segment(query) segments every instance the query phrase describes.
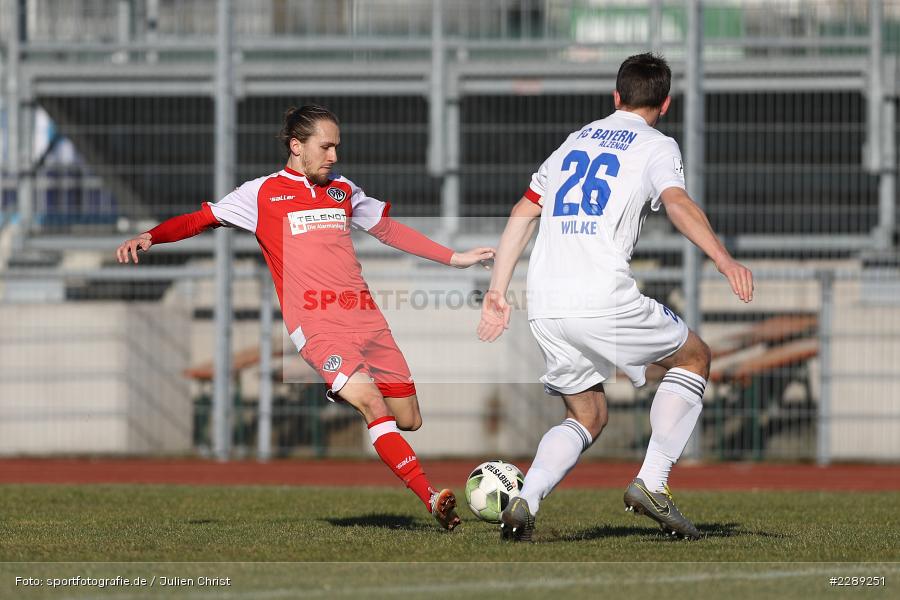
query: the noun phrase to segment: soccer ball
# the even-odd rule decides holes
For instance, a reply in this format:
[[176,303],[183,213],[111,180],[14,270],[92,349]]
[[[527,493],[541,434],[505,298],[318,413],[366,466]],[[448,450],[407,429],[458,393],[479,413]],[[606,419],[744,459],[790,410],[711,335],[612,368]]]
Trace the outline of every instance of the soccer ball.
[[519,495],[524,482],[523,473],[514,465],[498,460],[483,463],[474,469],[467,480],[465,491],[467,502],[471,510],[479,519],[492,523],[499,523],[501,514],[511,499]]

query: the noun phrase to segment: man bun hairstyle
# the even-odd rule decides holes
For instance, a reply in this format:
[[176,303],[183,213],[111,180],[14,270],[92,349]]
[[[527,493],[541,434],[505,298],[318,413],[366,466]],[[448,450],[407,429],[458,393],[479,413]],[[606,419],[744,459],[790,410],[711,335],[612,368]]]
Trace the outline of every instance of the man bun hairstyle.
[[282,129],[278,137],[284,145],[288,153],[290,153],[290,140],[295,138],[302,142],[306,142],[315,131],[318,121],[327,120],[339,125],[336,115],[328,109],[322,106],[314,104],[309,104],[299,107],[291,107],[285,112]]
[[669,94],[671,83],[671,71],[667,62],[663,57],[649,53],[645,53],[631,56],[622,63],[617,74],[616,87],[623,105],[629,109],[648,108],[657,108],[661,106]]

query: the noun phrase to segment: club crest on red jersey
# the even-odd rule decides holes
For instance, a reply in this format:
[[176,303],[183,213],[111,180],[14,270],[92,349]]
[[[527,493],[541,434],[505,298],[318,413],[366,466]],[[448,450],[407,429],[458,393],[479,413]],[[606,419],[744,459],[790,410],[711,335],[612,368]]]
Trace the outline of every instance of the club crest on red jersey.
[[327,193],[334,201],[339,203],[343,201],[346,197],[346,192],[339,188],[332,187],[327,189]]
[[330,372],[336,372],[340,367],[342,363],[342,358],[337,355],[330,355],[326,360],[323,366],[323,370]]

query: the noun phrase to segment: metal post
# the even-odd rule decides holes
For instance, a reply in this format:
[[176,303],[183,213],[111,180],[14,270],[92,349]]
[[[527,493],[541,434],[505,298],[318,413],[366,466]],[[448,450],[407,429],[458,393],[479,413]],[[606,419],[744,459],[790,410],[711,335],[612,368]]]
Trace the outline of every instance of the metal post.
[[18,116],[19,122],[18,149],[17,198],[19,217],[19,228],[20,236],[16,245],[20,249],[31,232],[35,209],[35,174],[33,170],[35,161],[34,152],[34,134],[35,104],[29,90],[23,90],[20,85],[18,92]]
[[273,285],[267,270],[263,267],[260,271],[260,366],[258,417],[258,461],[268,461],[272,455],[271,439],[272,425],[272,409],[273,397],[272,372]]
[[[146,0],[146,40],[149,42],[156,42],[158,39],[159,1],[159,0]],[[158,53],[155,51],[149,51],[145,54],[147,63],[156,63],[158,60]]]
[[[215,253],[216,301],[214,310],[216,331],[215,339],[213,415],[213,434],[214,454],[218,460],[228,460],[231,438],[229,417],[231,378],[232,271],[232,231],[228,228],[218,228],[215,233]],[[234,95],[232,76],[232,23],[231,0],[219,0],[217,7],[217,50],[215,104],[215,198],[222,198],[233,189],[232,176],[235,152]]]
[[819,347],[820,379],[820,395],[817,419],[817,444],[816,461],[818,465],[823,466],[830,464],[831,454],[830,429],[831,423],[831,361],[832,327],[834,296],[834,272],[822,270],[818,275],[821,287],[821,303],[819,317]]
[[[703,9],[701,0],[686,0],[687,20],[687,29],[684,92],[685,164],[687,185],[690,196],[702,209],[704,202],[704,168],[704,96],[702,84],[703,70],[702,54],[703,46]],[[685,238],[683,249],[683,284],[685,300],[684,314],[688,327],[699,334],[702,316],[699,284],[702,266],[699,250]],[[699,458],[701,451],[701,424],[699,420],[693,435],[686,448],[685,455],[694,458]]]
[[879,229],[878,244],[880,249],[890,249],[893,245],[896,228],[896,180],[897,176],[896,133],[896,113],[897,109],[895,97],[885,98],[883,106],[882,153],[882,167],[879,179]]
[[432,0],[432,35],[430,87],[429,98],[429,143],[428,166],[429,174],[442,179],[441,232],[442,237],[448,240],[455,234],[458,228],[458,183],[453,175],[449,174],[450,148],[452,133],[448,121],[454,117],[452,113],[456,107],[448,107],[446,72],[446,48],[444,38],[444,26],[443,3],[439,0]]
[[866,155],[867,168],[873,173],[877,173],[881,166],[881,148],[880,135],[882,130],[881,117],[881,105],[883,96],[882,77],[883,76],[881,27],[882,15],[880,0],[869,0],[869,49],[867,114],[868,120]]
[[458,79],[455,75],[449,81],[447,90],[446,129],[446,169],[444,174],[441,192],[442,198],[443,231],[450,237],[459,231],[459,217],[460,177],[459,172],[460,150],[460,111],[458,91]]
[[893,240],[895,201],[893,196],[894,184],[893,166],[887,161],[886,153],[893,154],[893,148],[888,148],[889,138],[895,139],[894,131],[888,131],[888,125],[885,121],[888,117],[884,99],[884,86],[883,19],[883,0],[869,0],[869,71],[867,112],[868,120],[866,163],[869,171],[879,176],[879,218],[875,236],[877,247],[882,250],[890,249]]
[[[117,41],[121,44],[125,44],[132,41],[132,8],[130,0],[118,0],[117,11]],[[130,62],[131,57],[128,51],[124,50],[116,53],[115,60],[119,62]]]
[[[704,95],[702,85],[703,70],[702,59],[702,9],[701,0],[687,0],[688,17],[687,22],[687,51],[685,65],[684,98],[685,177],[690,196],[702,209],[704,202],[703,164],[704,160]],[[685,314],[688,326],[695,331],[699,331],[701,315],[699,303],[699,273],[701,268],[698,251],[693,244],[685,239],[684,252],[684,282],[686,303]]]
[[432,0],[431,63],[429,103],[429,135],[428,170],[430,175],[437,177],[443,176],[445,170],[444,159],[444,112],[445,94],[444,90],[445,52],[443,34],[443,14],[441,0]]
[[[7,171],[16,190],[16,212],[21,213],[23,208],[23,199],[19,189],[20,171],[20,103],[19,80],[21,54],[20,50],[22,7],[19,0],[11,0],[11,12],[10,19],[13,24],[12,30],[7,38],[6,102],[8,108],[7,119],[7,150],[5,158]],[[18,235],[15,241],[16,247],[21,247],[24,235]]]
[[662,43],[662,0],[652,0],[649,7],[648,24],[648,47],[655,53],[660,51]]
[[[7,168],[8,158],[6,154],[5,137],[9,127],[8,122],[5,128],[0,123],[0,224],[6,221],[6,216],[3,205],[4,181],[4,174]],[[6,93],[6,82],[4,78],[6,77],[7,62],[4,53],[0,53],[0,115],[4,114],[7,102]],[[4,0],[0,0],[0,7],[3,6]]]

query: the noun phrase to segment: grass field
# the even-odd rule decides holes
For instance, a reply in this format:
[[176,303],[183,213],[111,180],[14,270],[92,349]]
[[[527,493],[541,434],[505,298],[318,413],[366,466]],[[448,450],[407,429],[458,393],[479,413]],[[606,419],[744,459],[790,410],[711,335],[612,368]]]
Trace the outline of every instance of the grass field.
[[[0,485],[0,597],[58,598],[221,597],[239,598],[374,597],[494,597],[517,589],[519,598],[541,598],[556,592],[571,597],[595,597],[599,591],[622,593],[630,588],[665,590],[666,598],[696,596],[697,586],[707,591],[700,596],[797,597],[821,590],[848,591],[828,585],[829,576],[885,576],[887,586],[868,589],[881,597],[900,584],[900,493],[748,492],[685,492],[677,496],[678,503],[707,536],[696,543],[664,538],[649,520],[623,512],[620,491],[559,490],[542,507],[533,544],[500,544],[495,527],[478,521],[464,508],[462,528],[452,533],[441,532],[421,505],[406,490],[373,488],[207,487],[152,485]],[[106,588],[70,587],[62,589],[14,587],[15,577],[136,576],[232,577],[231,587]],[[404,564],[374,564],[385,560]]]

